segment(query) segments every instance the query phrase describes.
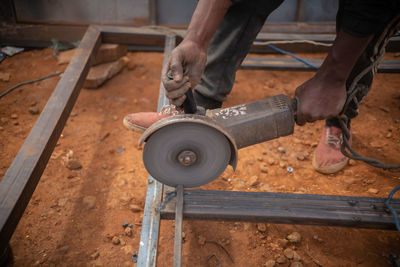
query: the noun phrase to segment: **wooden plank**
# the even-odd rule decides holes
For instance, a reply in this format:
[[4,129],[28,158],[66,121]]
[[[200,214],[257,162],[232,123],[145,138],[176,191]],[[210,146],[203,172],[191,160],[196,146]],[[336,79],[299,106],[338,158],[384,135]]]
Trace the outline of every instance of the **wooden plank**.
[[25,141],[22,147],[4,176],[0,183],[0,251],[4,251],[30,199],[43,172],[71,111],[75,103],[86,76],[91,65],[91,60],[95,56],[101,40],[100,32],[93,27],[89,27],[82,40],[72,60],[47,103],[43,111]]
[[[246,57],[241,66],[239,67],[242,69],[253,70],[258,69],[271,70],[294,71],[316,71],[317,69],[312,68],[297,60],[292,58],[282,58],[250,57]],[[400,60],[382,60],[378,66],[378,73],[400,73]],[[322,59],[305,59],[319,68],[323,61]]]
[[[322,225],[385,229],[395,229],[393,217],[384,210],[384,198],[377,198],[319,195],[274,193],[260,192],[216,191],[194,190],[186,190],[184,197],[184,206],[183,215],[184,219],[199,220],[221,220],[276,223],[301,224]],[[162,203],[160,211],[162,219],[173,219],[175,212],[175,196]],[[393,199],[392,206],[400,212],[400,199]]]

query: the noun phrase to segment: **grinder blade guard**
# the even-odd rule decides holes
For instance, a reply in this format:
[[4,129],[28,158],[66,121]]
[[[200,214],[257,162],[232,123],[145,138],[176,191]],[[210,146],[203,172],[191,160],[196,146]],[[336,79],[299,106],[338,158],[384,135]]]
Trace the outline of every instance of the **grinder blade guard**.
[[167,117],[155,123],[144,132],[139,141],[139,146],[146,142],[143,152],[143,161],[148,172],[156,179],[165,184],[172,186],[182,185],[186,187],[194,187],[203,185],[217,178],[230,163],[235,170],[237,162],[237,150],[249,146],[269,140],[292,134],[294,130],[295,120],[294,115],[295,105],[292,99],[284,95],[278,95],[257,101],[228,108],[208,110],[205,116],[189,114]]

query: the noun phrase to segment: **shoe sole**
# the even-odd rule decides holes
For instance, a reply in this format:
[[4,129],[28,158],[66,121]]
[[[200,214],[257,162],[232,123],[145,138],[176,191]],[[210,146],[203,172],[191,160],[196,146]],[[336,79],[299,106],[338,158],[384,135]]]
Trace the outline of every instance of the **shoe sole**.
[[128,122],[128,119],[127,121],[125,117],[123,120],[123,124],[126,128],[135,132],[142,133],[147,129],[143,127],[140,127],[142,126],[132,124]]
[[314,154],[312,162],[312,164],[315,170],[320,173],[325,174],[333,174],[338,172],[344,168],[347,164],[349,159],[346,156],[344,160],[335,164],[329,166],[325,166],[323,167],[318,165],[316,161],[315,154],[314,152]]

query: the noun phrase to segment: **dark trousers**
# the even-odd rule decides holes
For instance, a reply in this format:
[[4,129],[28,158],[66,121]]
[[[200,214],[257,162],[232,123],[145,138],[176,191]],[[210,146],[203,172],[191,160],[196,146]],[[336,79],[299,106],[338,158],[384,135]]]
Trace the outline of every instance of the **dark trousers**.
[[[207,51],[207,61],[204,73],[201,80],[195,89],[195,94],[198,104],[208,109],[219,108],[226,99],[226,97],[231,91],[234,83],[236,72],[249,51],[251,45],[264,24],[269,14],[279,7],[283,0],[263,0],[245,1],[232,1],[232,4],[211,41]],[[395,32],[399,25],[399,19],[397,14],[393,14],[388,19],[387,24],[375,34],[375,36],[357,62],[354,67],[347,81],[347,90],[357,90],[349,92],[351,99],[346,115],[351,119],[358,115],[358,104],[370,89],[377,66],[388,40]],[[340,3],[337,18],[337,28],[341,29],[342,7]],[[337,119],[328,119],[326,125],[333,126],[339,126]]]

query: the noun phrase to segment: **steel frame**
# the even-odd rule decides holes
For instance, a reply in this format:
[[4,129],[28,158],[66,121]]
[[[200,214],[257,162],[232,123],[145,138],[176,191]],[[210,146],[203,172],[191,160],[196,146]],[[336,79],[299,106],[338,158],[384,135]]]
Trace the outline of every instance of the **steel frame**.
[[[52,153],[78,96],[100,43],[116,43],[143,46],[158,46],[164,42],[164,63],[165,65],[169,54],[181,38],[177,36],[151,29],[125,27],[89,26],[73,58],[23,145],[0,183],[0,255],[7,249],[8,243],[36,187]],[[156,266],[158,239],[161,219],[172,219],[176,216],[168,211],[177,194],[175,189],[163,185],[149,176],[139,249],[138,266]],[[212,211],[193,212],[187,205],[173,208],[181,218],[198,219],[226,219],[227,213],[220,217],[218,212]],[[357,203],[363,199],[335,196],[330,197],[346,200],[352,212],[358,214],[364,212]],[[245,221],[270,220],[268,216],[261,217],[255,220],[252,216],[246,218],[247,214],[233,214],[228,214],[229,219]],[[159,91],[158,111],[168,102],[165,96],[162,83]],[[378,204],[379,212],[373,216],[385,216],[384,229],[395,227],[388,220],[389,215],[384,213]],[[177,192],[182,201],[195,192],[181,190]],[[357,217],[349,226],[366,227]],[[362,198],[367,202],[381,203],[383,199],[377,198]],[[265,197],[280,198],[279,194],[265,193],[258,193]],[[328,225],[345,225],[338,215],[338,222],[332,221]],[[400,209],[400,200],[393,200],[392,204],[396,209]],[[307,217],[302,220],[292,220],[291,223],[307,223]],[[303,195],[287,194],[297,199],[303,199]],[[288,222],[277,216],[273,222]],[[315,195],[310,195],[320,199],[325,199],[329,196]],[[214,193],[216,197],[222,196],[231,192]],[[180,240],[176,238],[176,248],[181,249]],[[182,225],[182,221],[178,221],[176,232]],[[318,223],[320,219],[314,220],[310,219],[310,223]],[[202,191],[202,193],[212,194],[214,191]],[[370,206],[371,210],[376,211],[376,206]],[[174,255],[180,259],[177,250]],[[372,227],[379,227],[379,223]],[[291,208],[285,205],[284,209]],[[204,216],[202,212],[209,215]],[[253,194],[247,192],[240,193]]]

